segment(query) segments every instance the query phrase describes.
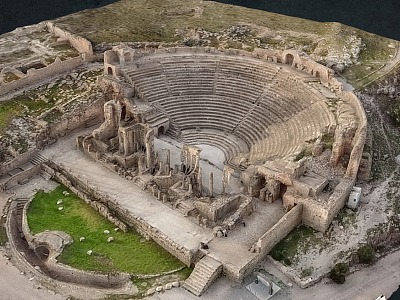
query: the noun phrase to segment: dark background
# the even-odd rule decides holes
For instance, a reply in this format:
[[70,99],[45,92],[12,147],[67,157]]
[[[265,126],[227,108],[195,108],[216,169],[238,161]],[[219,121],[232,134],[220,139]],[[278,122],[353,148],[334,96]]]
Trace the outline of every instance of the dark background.
[[41,21],[51,19],[69,14],[80,11],[85,9],[98,7],[115,2],[115,0],[0,0],[0,34],[11,31],[18,27],[37,23]]
[[[293,16],[319,21],[335,21],[381,35],[400,40],[400,0],[286,0],[217,0],[217,2],[234,4],[278,13]],[[47,19],[51,19],[89,8],[99,7],[116,1],[114,0],[0,0],[0,34],[10,31],[18,27],[36,23]]]
[[227,3],[283,14],[317,21],[332,22],[338,22],[380,35],[398,40],[400,40],[400,0],[299,0],[216,0],[216,2]]

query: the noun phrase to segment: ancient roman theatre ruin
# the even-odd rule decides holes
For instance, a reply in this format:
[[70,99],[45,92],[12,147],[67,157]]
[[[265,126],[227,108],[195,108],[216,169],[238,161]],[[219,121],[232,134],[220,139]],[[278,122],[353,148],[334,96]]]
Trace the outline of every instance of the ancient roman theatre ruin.
[[[366,118],[358,99],[352,92],[345,91],[331,70],[294,51],[278,52],[258,49],[252,53],[238,50],[219,50],[212,48],[164,48],[148,50],[117,46],[104,53],[104,75],[98,81],[109,100],[104,106],[104,122],[91,133],[76,138],[77,147],[93,160],[126,179],[137,189],[145,191],[143,201],[132,199],[130,210],[116,199],[104,202],[121,221],[137,228],[139,232],[154,240],[186,264],[196,267],[183,286],[198,296],[222,273],[236,281],[240,281],[254,270],[276,244],[301,222],[321,232],[326,230],[334,217],[344,205],[353,186],[360,166],[361,174],[368,172],[368,162],[362,156],[366,133]],[[68,171],[54,168],[50,172],[55,177],[68,178]],[[163,207],[161,211],[151,207]]]

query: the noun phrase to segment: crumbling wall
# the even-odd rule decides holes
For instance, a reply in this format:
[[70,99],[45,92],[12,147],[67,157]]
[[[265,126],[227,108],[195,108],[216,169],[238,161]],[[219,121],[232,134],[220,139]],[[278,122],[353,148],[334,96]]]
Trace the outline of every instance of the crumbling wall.
[[282,239],[293,230],[296,226],[300,224],[302,216],[303,210],[303,204],[299,204],[295,206],[287,213],[270,229],[261,237],[258,240],[255,245],[256,252],[263,256],[267,255],[270,250]]
[[55,76],[68,71],[74,69],[83,64],[84,61],[81,56],[62,61],[58,58],[51,64],[45,67],[38,69],[28,69],[26,76],[12,82],[4,83],[0,85],[0,96],[5,94],[11,91],[21,88],[25,86],[31,85],[44,79]]
[[87,61],[93,53],[93,48],[91,42],[83,37],[77,35],[69,32],[66,30],[59,27],[52,22],[47,22],[46,25],[48,31],[53,33],[57,36],[64,40],[68,40],[71,45],[81,53],[84,53],[88,55],[84,57]]
[[206,218],[215,222],[219,220],[228,216],[229,214],[238,209],[239,206],[246,198],[241,195],[230,197],[222,197],[215,199],[213,203],[206,203],[198,201],[194,202],[195,206]]
[[15,175],[11,177],[4,182],[0,185],[0,191],[4,191],[9,189],[30,178],[36,175],[40,172],[40,165],[36,165]]
[[103,118],[103,109],[104,99],[100,98],[96,100],[85,105],[79,107],[79,109],[74,109],[73,111],[63,114],[63,117],[56,122],[48,123],[46,131],[47,133],[47,138],[53,139],[57,139],[59,137],[63,137],[67,135],[74,130],[80,128],[85,127],[89,127],[86,125],[94,125],[90,121],[94,120],[99,123]]
[[356,177],[347,177],[342,179],[339,183],[335,188],[333,194],[329,197],[328,202],[328,206],[326,206],[327,214],[326,218],[322,224],[322,232],[326,230],[329,226],[333,219],[337,214],[344,206],[356,181]]
[[163,176],[154,176],[153,179],[154,183],[161,189],[167,190],[168,189],[178,182],[179,180],[183,180],[177,176],[172,176],[172,173],[171,175]]
[[24,164],[28,163],[33,157],[37,155],[38,151],[37,149],[31,149],[26,152],[19,155],[15,157],[15,158],[8,162],[0,165],[0,175],[3,175],[15,169]]

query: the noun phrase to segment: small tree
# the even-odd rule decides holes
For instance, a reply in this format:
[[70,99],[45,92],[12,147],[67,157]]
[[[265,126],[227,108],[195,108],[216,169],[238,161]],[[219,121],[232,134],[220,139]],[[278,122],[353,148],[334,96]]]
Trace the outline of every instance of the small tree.
[[335,283],[342,284],[345,282],[345,277],[348,273],[349,269],[349,267],[347,263],[337,263],[332,269],[330,273],[330,277]]
[[368,264],[372,262],[374,260],[375,256],[375,251],[373,247],[369,244],[368,244],[361,246],[357,251],[358,256],[361,263]]

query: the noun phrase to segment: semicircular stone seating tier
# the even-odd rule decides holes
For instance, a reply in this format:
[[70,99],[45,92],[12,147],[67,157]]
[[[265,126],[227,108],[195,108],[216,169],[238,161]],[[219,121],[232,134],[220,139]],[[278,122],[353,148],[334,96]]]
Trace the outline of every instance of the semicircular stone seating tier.
[[306,81],[310,76],[286,65],[278,64],[250,57],[209,53],[187,53],[165,54],[154,54],[142,57],[125,66],[122,72],[128,81],[134,84],[136,93],[141,99],[162,110],[171,120],[171,136],[189,144],[206,144],[218,147],[225,153],[226,162],[234,165],[244,157],[251,163],[285,157],[301,150],[305,141],[315,139],[330,126],[335,124],[335,119],[326,103],[326,98]]

